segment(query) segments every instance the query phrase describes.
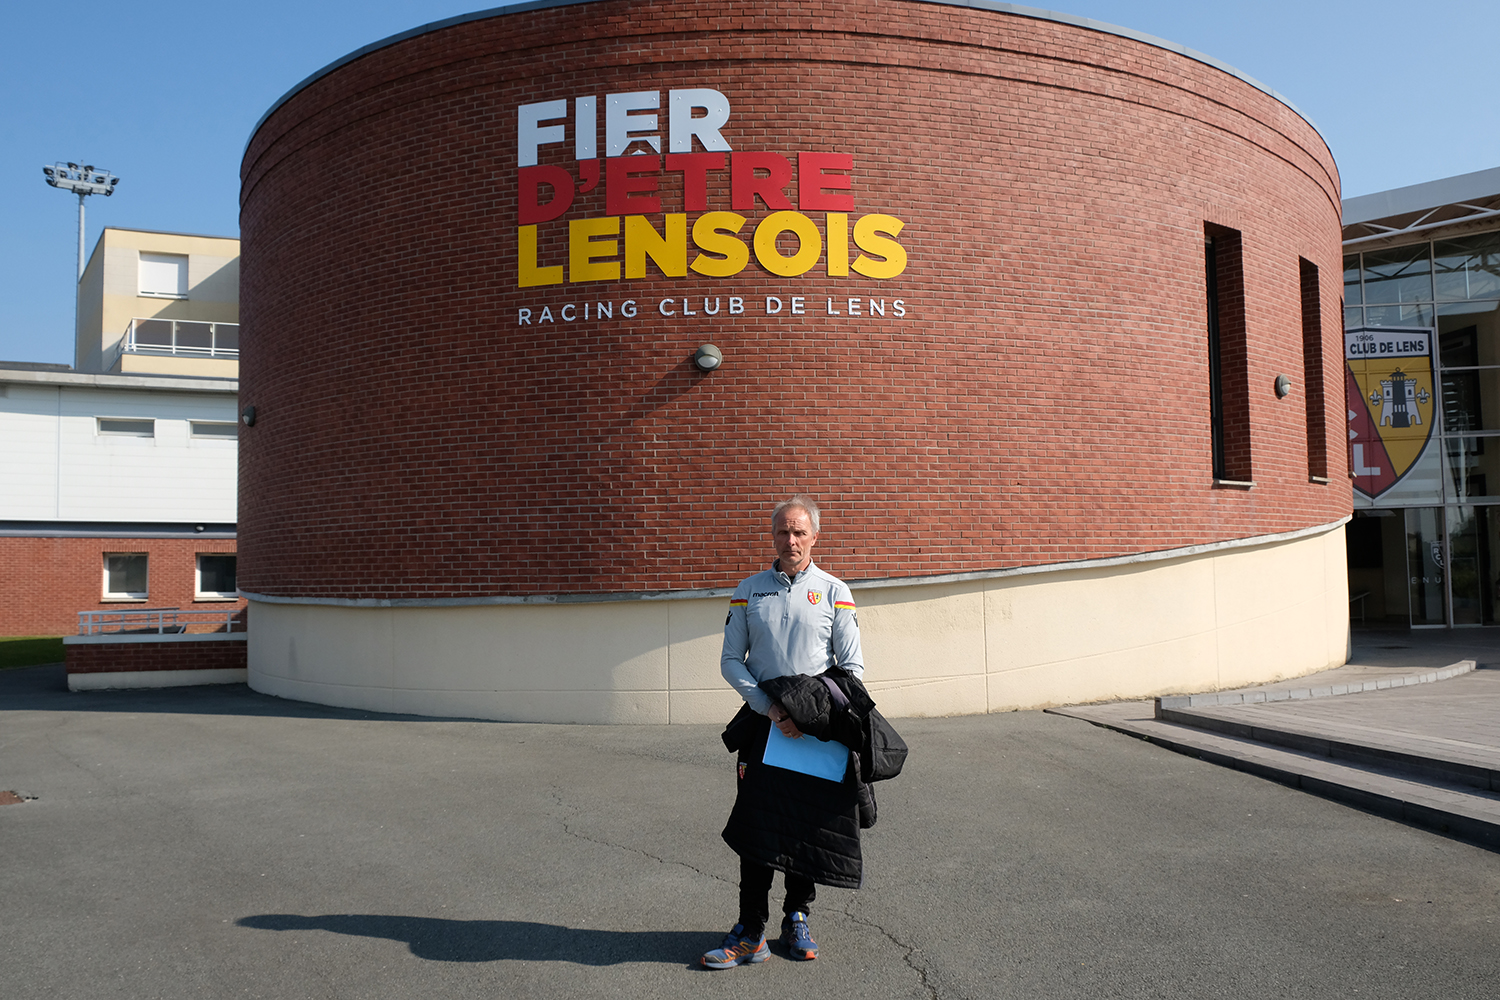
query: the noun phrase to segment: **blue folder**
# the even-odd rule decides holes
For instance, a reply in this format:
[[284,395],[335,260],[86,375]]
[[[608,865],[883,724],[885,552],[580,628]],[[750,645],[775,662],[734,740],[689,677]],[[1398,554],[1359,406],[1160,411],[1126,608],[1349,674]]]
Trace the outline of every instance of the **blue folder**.
[[797,738],[786,737],[774,723],[770,730],[762,763],[841,783],[847,770],[850,750],[840,742],[824,741],[805,734]]

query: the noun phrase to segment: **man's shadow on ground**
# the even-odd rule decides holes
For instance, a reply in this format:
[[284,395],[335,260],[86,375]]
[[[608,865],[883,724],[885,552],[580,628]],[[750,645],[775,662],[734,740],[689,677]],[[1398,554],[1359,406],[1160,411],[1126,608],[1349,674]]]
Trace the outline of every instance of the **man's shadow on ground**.
[[654,962],[698,965],[698,955],[719,943],[713,932],[681,931],[624,931],[567,927],[527,921],[499,920],[468,920],[372,914],[330,914],[311,916],[292,914],[263,914],[237,919],[237,926],[276,931],[314,930],[407,942],[412,954],[424,959],[449,962],[534,961],[559,961],[591,966],[605,966],[630,962]]

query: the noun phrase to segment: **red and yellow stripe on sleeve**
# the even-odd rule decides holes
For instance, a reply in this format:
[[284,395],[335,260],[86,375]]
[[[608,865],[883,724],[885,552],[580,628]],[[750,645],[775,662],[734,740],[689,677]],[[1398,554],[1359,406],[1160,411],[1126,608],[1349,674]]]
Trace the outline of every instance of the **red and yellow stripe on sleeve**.
[[836,600],[834,603],[835,610],[844,609],[855,610],[856,606],[852,599],[846,600]]
[[729,603],[731,608],[738,607],[748,607],[748,599],[732,599]]

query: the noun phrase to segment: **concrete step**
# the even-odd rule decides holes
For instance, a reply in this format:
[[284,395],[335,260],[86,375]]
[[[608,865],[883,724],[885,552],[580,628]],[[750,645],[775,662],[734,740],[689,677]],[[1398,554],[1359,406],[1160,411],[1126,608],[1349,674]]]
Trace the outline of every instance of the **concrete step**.
[[1275,781],[1380,815],[1500,852],[1500,794],[1467,784],[1420,776],[1369,763],[1335,759],[1324,754],[1266,744],[1246,737],[1211,731],[1156,718],[1154,703],[1144,701],[1047,709],[1049,713],[1075,718],[1149,741],[1167,749]]
[[1500,793],[1500,750],[1454,740],[1396,732],[1339,720],[1299,721],[1277,716],[1275,712],[1206,708],[1176,709],[1163,707],[1158,699],[1153,715],[1159,720],[1361,766],[1369,766],[1419,780]]

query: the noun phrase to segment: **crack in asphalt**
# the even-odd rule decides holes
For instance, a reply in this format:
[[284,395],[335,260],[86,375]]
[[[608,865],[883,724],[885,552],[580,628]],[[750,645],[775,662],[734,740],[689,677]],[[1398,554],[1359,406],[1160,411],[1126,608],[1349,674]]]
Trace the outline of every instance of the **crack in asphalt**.
[[913,959],[919,950],[915,946],[905,943],[884,927],[870,920],[857,916],[851,911],[858,897],[851,896],[844,908],[843,913],[851,922],[874,929],[897,947],[905,950],[902,960],[917,976],[921,986],[932,1000],[939,1000],[938,990],[930,981],[925,962],[920,964]]
[[[568,836],[588,842],[633,853],[664,865],[676,865],[728,885],[739,884],[713,872],[703,870],[686,862],[660,857],[639,848],[589,836],[572,828],[568,817],[577,813],[577,808],[566,801],[556,786],[551,786],[549,790],[556,806],[563,814],[559,818],[563,832]],[[843,909],[843,913],[852,923],[873,929],[902,951],[902,962],[914,972],[920,985],[931,1000],[940,1000],[939,992],[930,981],[926,964],[916,961],[917,948],[902,941],[881,925],[854,914],[852,908],[858,899],[852,894]]]
[[[710,871],[706,871],[686,862],[661,857],[636,847],[616,843],[589,836],[575,830],[570,826],[567,815],[560,817],[563,832],[567,835],[588,842],[637,854],[660,864],[682,866],[700,875],[731,885],[738,884]],[[555,803],[565,814],[574,814],[578,809],[566,802],[555,786],[550,789]]]

